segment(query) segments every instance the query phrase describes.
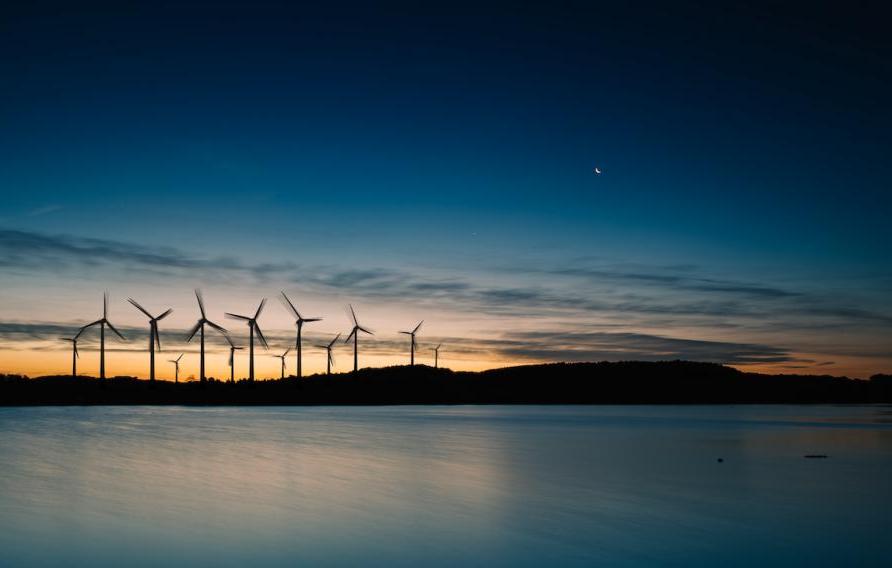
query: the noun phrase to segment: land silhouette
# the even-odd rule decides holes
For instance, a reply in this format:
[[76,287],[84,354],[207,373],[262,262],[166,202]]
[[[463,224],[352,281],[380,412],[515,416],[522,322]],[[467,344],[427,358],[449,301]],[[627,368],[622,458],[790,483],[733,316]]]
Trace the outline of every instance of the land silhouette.
[[151,381],[128,377],[114,377],[104,381],[93,377],[64,375],[32,378],[16,375],[0,375],[0,405],[94,405],[117,404],[257,405],[386,405],[409,404],[728,404],[781,403],[892,403],[892,375],[874,375],[869,381],[844,377],[805,375],[773,375],[745,372],[719,364],[683,361],[648,362],[559,363],[510,367],[479,372],[460,372],[423,365],[362,369],[353,373],[324,374],[263,381],[244,379],[234,382],[215,380],[189,382]]

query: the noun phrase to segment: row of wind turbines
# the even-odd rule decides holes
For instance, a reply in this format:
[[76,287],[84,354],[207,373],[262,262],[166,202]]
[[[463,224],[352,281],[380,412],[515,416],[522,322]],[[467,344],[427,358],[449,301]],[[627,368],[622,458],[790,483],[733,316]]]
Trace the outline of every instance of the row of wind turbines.
[[[195,294],[198,305],[200,316],[185,341],[190,342],[198,335],[200,342],[200,381],[205,382],[205,326],[209,327],[226,339],[229,345],[230,383],[235,381],[234,363],[235,351],[244,348],[235,345],[227,329],[207,318],[203,297],[200,290],[196,289]],[[72,344],[72,376],[77,376],[78,342],[83,332],[95,326],[99,326],[100,348],[100,379],[105,380],[105,331],[106,327],[123,340],[127,340],[108,319],[108,293],[103,296],[102,318],[81,327],[74,337],[61,339]],[[253,316],[225,313],[226,317],[245,322],[249,331],[249,381],[254,381],[254,349],[255,335],[266,350],[270,347],[257,322],[267,302],[264,297]],[[149,328],[150,381],[155,381],[155,349],[161,350],[161,344],[158,323],[172,312],[172,307],[155,316],[133,299],[128,297],[128,302],[148,318]],[[296,377],[302,378],[302,332],[304,324],[321,321],[320,317],[304,317],[283,290],[284,304],[295,318],[296,336],[294,348],[296,352]],[[353,342],[353,371],[358,371],[359,333],[374,335],[373,331],[360,325],[351,304],[349,308],[353,327],[343,343]],[[398,332],[410,336],[410,365],[414,366],[415,354],[417,347],[416,336],[423,324],[423,320],[410,331]],[[327,351],[326,374],[330,374],[334,360],[332,350],[341,336],[339,332],[328,344],[316,346]],[[281,379],[285,378],[286,358],[291,351],[290,346],[283,354],[273,356],[281,360]],[[179,364],[184,354],[180,354],[176,359],[169,360],[175,367],[175,382],[178,382]],[[438,368],[438,355],[442,344],[438,344],[433,350],[434,354],[434,366]]]

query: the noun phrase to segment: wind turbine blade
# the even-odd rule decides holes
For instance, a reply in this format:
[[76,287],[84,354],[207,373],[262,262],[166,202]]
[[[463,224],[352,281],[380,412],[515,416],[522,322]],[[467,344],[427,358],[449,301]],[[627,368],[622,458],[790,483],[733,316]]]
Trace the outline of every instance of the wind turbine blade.
[[155,317],[156,321],[159,321],[169,315],[173,310],[174,309],[170,308],[167,310],[156,318]]
[[205,309],[203,302],[203,298],[200,289],[195,289],[195,293],[202,317],[203,319],[206,318]]
[[287,305],[293,313],[299,320],[301,317],[298,311],[294,305],[291,301],[287,296],[284,291],[281,291],[281,294],[287,303]]
[[315,317],[317,318],[306,318],[302,321],[307,322],[313,322],[322,321],[323,318],[319,317]]
[[257,310],[253,319],[255,320],[258,319],[264,307],[266,302],[266,298],[263,298]]
[[[81,332],[82,332],[86,329],[95,325],[97,325],[103,322],[103,320],[101,319],[85,325],[81,328]],[[81,333],[77,334],[80,335],[80,334]]]
[[405,331],[399,331],[398,333],[402,334],[411,335],[413,334],[413,332]]
[[132,298],[128,298],[128,302],[130,303],[140,311],[145,314],[148,318],[152,319],[152,317],[150,313],[137,302]]
[[186,340],[189,343],[199,330],[201,326],[201,321],[200,321],[196,323],[196,324],[192,329],[189,334]]
[[269,346],[259,326],[255,320],[254,327],[255,331],[263,346],[268,350]]
[[290,346],[283,354],[282,356],[284,357],[288,355],[290,353],[291,349]]
[[76,358],[79,358],[79,353],[75,342],[74,347],[74,354]]
[[361,331],[371,335],[374,335],[374,332],[372,330],[359,326],[356,327]]
[[233,319],[237,319],[245,321],[251,321],[251,318],[246,316],[230,313],[225,313],[225,316],[230,318]]
[[108,321],[106,321],[106,323],[111,330],[116,334],[123,340],[126,341],[126,338]]
[[228,332],[226,329],[219,325],[215,323],[208,320],[206,320],[206,323],[210,326],[215,329],[222,334],[222,335],[227,336]]
[[158,328],[156,320],[154,323],[153,321],[154,334],[156,345],[158,350],[160,351],[161,349],[160,334]]
[[418,331],[421,327],[424,322],[424,320],[422,320],[414,329],[412,333],[417,333]]
[[357,331],[358,327],[354,327],[348,336],[346,337],[345,342],[345,343],[349,343],[350,340]]
[[179,362],[183,356],[185,354],[181,353],[177,358],[176,361]]
[[83,326],[74,337],[75,342],[84,331],[85,329]]
[[352,318],[354,322],[354,325],[357,326],[359,325],[356,317],[355,312],[352,306],[352,304],[350,304],[349,307],[351,312]]
[[108,293],[106,290],[103,295],[103,319],[107,319],[108,299]]
[[332,341],[328,344],[327,348],[329,349],[337,342],[341,335],[341,333],[338,333]]

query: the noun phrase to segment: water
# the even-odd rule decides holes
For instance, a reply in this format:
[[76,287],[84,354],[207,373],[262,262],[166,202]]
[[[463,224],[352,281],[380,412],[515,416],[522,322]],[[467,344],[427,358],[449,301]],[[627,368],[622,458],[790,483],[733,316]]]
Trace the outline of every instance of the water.
[[[128,407],[0,408],[0,565],[197,566],[356,565],[677,565],[890,565],[892,517],[892,408],[853,406],[590,407],[164,408]],[[828,454],[828,459],[803,459],[804,454]]]

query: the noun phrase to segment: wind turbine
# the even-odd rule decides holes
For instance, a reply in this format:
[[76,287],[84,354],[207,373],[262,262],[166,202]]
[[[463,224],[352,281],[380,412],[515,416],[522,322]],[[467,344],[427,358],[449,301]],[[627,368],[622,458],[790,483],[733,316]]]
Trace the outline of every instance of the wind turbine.
[[286,363],[285,359],[289,352],[290,352],[291,348],[289,347],[285,352],[280,355],[274,355],[272,356],[281,359],[281,378],[283,381],[285,377]]
[[326,349],[327,353],[327,375],[331,375],[331,367],[334,361],[332,351],[333,345],[337,342],[341,335],[339,332],[332,341],[326,345],[321,345],[317,347],[321,348]]
[[188,343],[200,329],[200,381],[205,383],[205,333],[204,328],[206,324],[216,330],[227,338],[227,330],[221,326],[207,319],[201,291],[196,288],[195,294],[200,310],[201,317],[191,331],[187,339]]
[[73,351],[72,352],[72,377],[77,377],[77,359],[79,358],[79,354],[77,348],[78,337],[82,334],[85,328],[81,328],[76,335],[72,338],[60,338],[61,340],[71,342]]
[[399,333],[408,335],[411,337],[410,346],[410,366],[414,366],[414,355],[416,347],[416,334],[422,325],[423,324],[423,320],[417,324],[417,326],[411,331],[400,331]]
[[354,349],[354,372],[358,371],[358,332],[363,332],[371,335],[375,335],[372,331],[361,326],[359,324],[351,304],[349,307],[354,325],[350,333],[345,340],[345,343],[349,343],[351,337],[353,337]]
[[443,344],[438,344],[437,346],[433,348],[433,349],[435,356],[435,363],[434,367],[438,369],[438,356],[439,350],[442,345]]
[[304,323],[320,321],[323,319],[321,318],[303,318],[302,316],[287,296],[283,290],[281,293],[291,311],[297,319],[295,322],[297,328],[296,341],[296,345],[297,377],[302,378],[302,362],[301,341],[302,328]]
[[228,334],[226,337],[230,344],[230,352],[228,364],[230,366],[231,372],[230,382],[234,384],[234,354],[235,350],[240,350],[244,348],[235,346]]
[[102,318],[82,327],[81,332],[90,327],[96,325],[100,325],[100,379],[105,381],[105,327],[107,326],[117,335],[122,339],[126,341],[126,339],[111,323],[107,318],[108,306],[108,292],[103,294],[103,316]]
[[268,350],[268,344],[259,327],[257,320],[263,309],[266,302],[265,297],[261,302],[253,318],[246,316],[230,313],[226,313],[226,317],[242,320],[247,322],[249,329],[249,381],[254,382],[254,335],[256,330],[259,339],[264,347]]
[[178,383],[178,379],[179,363],[184,354],[181,353],[175,360],[169,360],[169,362],[175,364],[175,383]]
[[155,346],[156,344],[160,352],[161,347],[157,322],[164,318],[172,312],[172,307],[155,318],[144,308],[132,298],[127,298],[130,303],[149,318],[150,331],[149,338],[150,364],[150,381],[155,381]]

